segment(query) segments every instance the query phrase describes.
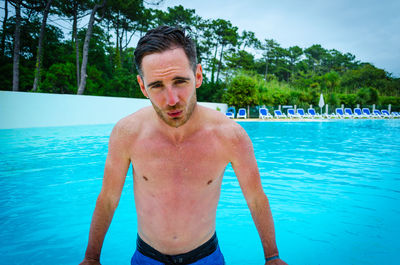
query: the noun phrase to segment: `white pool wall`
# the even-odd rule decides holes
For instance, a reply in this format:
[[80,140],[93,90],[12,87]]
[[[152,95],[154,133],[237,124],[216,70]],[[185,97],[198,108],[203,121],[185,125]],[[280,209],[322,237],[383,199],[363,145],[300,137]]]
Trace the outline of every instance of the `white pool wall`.
[[[0,129],[64,126],[102,124],[113,124],[122,118],[146,106],[152,105],[148,99],[126,98],[78,95],[56,94],[21,92],[0,91]],[[225,113],[227,109],[227,104],[221,103],[217,103],[199,102],[199,104],[216,110],[218,107],[221,112]]]

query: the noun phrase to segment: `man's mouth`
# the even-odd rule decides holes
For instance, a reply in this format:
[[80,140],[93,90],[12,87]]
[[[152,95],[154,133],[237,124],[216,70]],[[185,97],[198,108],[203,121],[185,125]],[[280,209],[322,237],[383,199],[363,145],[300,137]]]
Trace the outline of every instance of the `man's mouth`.
[[184,111],[180,110],[173,110],[175,111],[171,111],[167,112],[168,116],[172,117],[173,118],[179,117],[182,113]]

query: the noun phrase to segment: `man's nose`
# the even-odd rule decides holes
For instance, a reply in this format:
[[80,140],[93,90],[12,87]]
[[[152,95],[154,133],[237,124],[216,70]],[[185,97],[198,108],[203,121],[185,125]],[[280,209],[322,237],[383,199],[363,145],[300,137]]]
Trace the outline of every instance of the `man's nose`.
[[173,87],[168,87],[167,90],[167,104],[170,106],[175,106],[178,102],[179,100],[178,95],[176,89],[172,88]]

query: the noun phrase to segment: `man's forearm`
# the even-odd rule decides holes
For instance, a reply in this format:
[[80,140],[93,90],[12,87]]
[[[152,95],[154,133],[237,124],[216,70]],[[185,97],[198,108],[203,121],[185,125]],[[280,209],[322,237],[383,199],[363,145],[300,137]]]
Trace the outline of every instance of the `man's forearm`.
[[269,204],[268,199],[264,193],[258,196],[251,202],[249,202],[249,206],[255,224],[261,239],[265,257],[266,259],[274,256],[278,255],[278,251],[276,243],[275,235],[275,231],[274,224]]
[[86,251],[85,258],[95,260],[100,260],[100,256],[101,250],[105,236],[111,222],[116,206],[115,204],[111,203],[111,201],[101,194],[100,194],[97,200],[95,209],[93,215],[89,235],[89,240],[88,245]]

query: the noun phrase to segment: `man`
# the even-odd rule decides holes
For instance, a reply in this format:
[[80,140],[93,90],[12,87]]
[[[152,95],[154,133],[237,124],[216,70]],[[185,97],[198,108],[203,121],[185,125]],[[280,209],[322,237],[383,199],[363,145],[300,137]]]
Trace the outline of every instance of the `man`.
[[98,198],[91,225],[88,244],[84,261],[80,264],[99,264],[100,254],[104,238],[119,201],[128,168],[131,162],[133,168],[134,182],[134,192],[138,222],[137,249],[131,260],[131,264],[224,264],[224,259],[219,248],[215,231],[216,211],[220,193],[223,174],[227,164],[231,163],[236,175],[261,238],[267,264],[287,264],[279,259],[275,240],[274,225],[267,198],[263,191],[251,141],[242,127],[219,112],[197,105],[195,90],[201,86],[203,78],[201,65],[196,63],[196,50],[193,41],[177,28],[162,26],[148,32],[139,42],[135,52],[135,60],[139,73],[137,77],[141,90],[145,96],[149,98],[153,106],[145,108],[119,121],[114,128],[110,136],[102,189]]

